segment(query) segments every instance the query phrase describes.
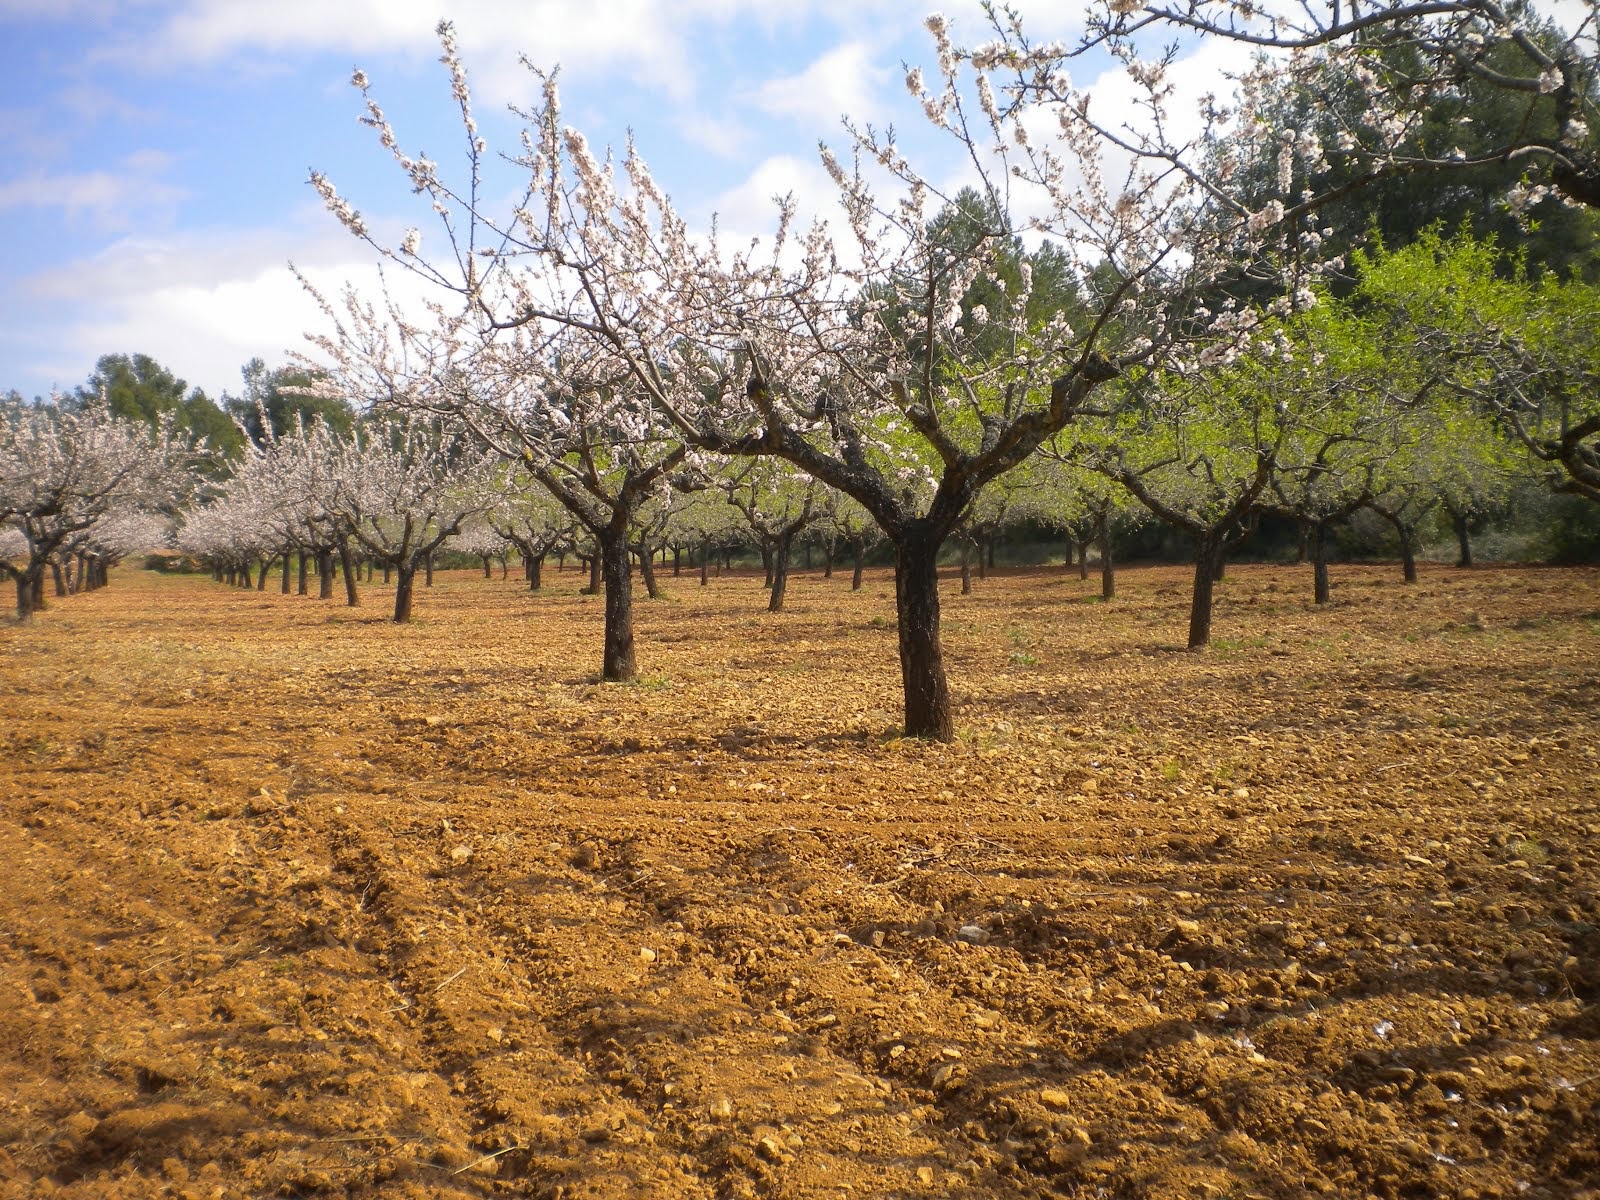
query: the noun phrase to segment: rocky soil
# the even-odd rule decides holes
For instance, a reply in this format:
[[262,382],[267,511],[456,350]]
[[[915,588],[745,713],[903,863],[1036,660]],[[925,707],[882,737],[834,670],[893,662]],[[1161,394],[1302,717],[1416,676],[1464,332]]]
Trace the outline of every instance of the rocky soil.
[[602,605],[552,570],[543,593],[461,571],[419,595],[414,626],[389,625],[381,586],[359,608],[123,570],[105,592],[58,601],[30,627],[0,626],[0,1196],[9,1197],[1149,1197],[1600,1197],[1600,573],[1432,567],[1410,588],[1393,568],[1337,568],[1333,605],[1313,607],[1306,570],[1240,566],[1222,586],[1212,649],[1183,653],[1185,571],[1127,570],[1110,605],[1073,572],[1007,573],[945,596],[946,642],[960,737],[950,746],[900,741],[891,581],[797,575],[786,614],[765,614],[759,579],[669,579],[666,599],[638,602],[641,683],[596,685]]

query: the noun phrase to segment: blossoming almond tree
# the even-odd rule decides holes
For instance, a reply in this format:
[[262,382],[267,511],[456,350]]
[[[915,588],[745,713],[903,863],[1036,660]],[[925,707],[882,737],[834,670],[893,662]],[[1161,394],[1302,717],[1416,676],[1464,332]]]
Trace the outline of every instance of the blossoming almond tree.
[[[485,152],[448,25],[443,28],[444,56],[467,132],[468,177],[455,189],[431,161],[405,152],[370,94],[367,119],[443,224],[447,252],[424,260],[420,233],[387,248],[324,175],[312,176],[331,211],[389,258],[461,296],[463,308],[442,321],[458,351],[480,342],[472,372],[493,384],[461,391],[460,414],[537,473],[606,445],[653,445],[652,463],[679,462],[689,446],[730,455],[778,457],[860,502],[895,547],[900,657],[908,734],[948,740],[955,729],[940,645],[936,561],[941,546],[979,492],[1088,410],[1095,390],[1133,364],[1174,357],[1191,363],[1197,338],[1219,362],[1250,340],[1250,315],[1222,302],[1197,325],[1197,299],[1279,231],[1283,205],[1252,213],[1226,203],[1226,187],[1174,162],[1139,154],[1082,117],[1089,98],[1053,76],[1048,94],[995,74],[1010,69],[1002,47],[962,53],[942,18],[929,19],[939,66],[931,87],[917,70],[906,81],[931,122],[945,134],[982,206],[956,222],[937,220],[953,199],[934,182],[949,164],[918,170],[889,133],[851,125],[848,162],[823,151],[843,216],[797,232],[794,202],[782,202],[766,244],[727,246],[716,228],[692,232],[630,144],[619,163],[597,158],[582,134],[563,125],[553,77],[541,75],[542,103],[524,115],[522,198],[505,218],[478,203]],[[1029,270],[1016,271],[1015,238],[1048,238],[1079,302],[1071,312],[1038,313]],[[1173,94],[1160,72],[1131,61],[1127,68],[1158,131]],[[504,398],[517,393],[523,407],[507,419]]]
[[93,402],[77,409],[60,405],[0,409],[0,523],[20,532],[27,554],[0,557],[0,572],[17,584],[17,618],[25,623],[41,605],[44,573],[50,562],[79,536],[118,511],[132,509],[153,510],[176,507],[189,484],[190,447],[174,434],[170,423],[155,428],[114,417],[103,403]]
[[392,619],[397,623],[410,622],[416,572],[443,542],[460,531],[465,520],[489,510],[503,495],[504,483],[496,456],[462,432],[445,433],[415,418],[400,425],[374,421],[358,427],[344,444],[337,492],[330,506],[348,533],[378,562],[394,567],[397,585]]

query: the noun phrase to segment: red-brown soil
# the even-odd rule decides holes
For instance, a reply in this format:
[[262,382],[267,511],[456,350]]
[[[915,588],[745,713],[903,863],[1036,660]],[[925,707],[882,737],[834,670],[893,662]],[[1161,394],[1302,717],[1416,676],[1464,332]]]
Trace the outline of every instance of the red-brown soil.
[[1431,568],[1410,588],[1393,568],[1337,568],[1333,605],[1314,608],[1306,571],[1241,566],[1221,588],[1213,649],[1184,654],[1186,571],[1126,570],[1111,605],[1073,573],[1005,574],[944,602],[959,739],[948,746],[900,741],[891,584],[797,576],[786,614],[766,615],[759,581],[670,579],[667,599],[637,602],[642,682],[596,686],[601,604],[552,571],[544,594],[461,571],[420,593],[413,627],[388,624],[381,587],[358,608],[125,570],[104,592],[56,602],[31,626],[0,631],[0,1197],[1234,1197],[1567,1197],[1600,1195],[1600,574],[1593,571]]

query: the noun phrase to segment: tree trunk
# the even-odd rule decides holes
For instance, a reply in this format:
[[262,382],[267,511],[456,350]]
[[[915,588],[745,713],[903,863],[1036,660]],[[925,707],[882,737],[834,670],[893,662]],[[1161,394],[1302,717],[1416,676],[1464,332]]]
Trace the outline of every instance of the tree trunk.
[[1465,510],[1451,509],[1452,525],[1458,542],[1459,552],[1457,567],[1468,568],[1474,566],[1468,523],[1468,516]]
[[483,568],[483,575],[485,579],[492,579],[491,555],[484,554],[479,557],[481,557]]
[[[961,543],[960,564],[961,594],[964,596],[972,594],[972,581],[970,565],[971,553],[971,546],[964,538]],[[980,573],[981,571],[981,557],[982,553],[980,547]]]
[[1088,566],[1088,550],[1090,543],[1090,539],[1086,538],[1078,543],[1078,552],[1079,574],[1080,581],[1086,581],[1089,575]]
[[792,535],[784,534],[779,536],[773,548],[771,556],[772,563],[771,572],[772,583],[768,606],[768,612],[777,613],[782,611],[786,591],[789,568],[789,559],[792,548]]
[[256,589],[259,593],[265,591],[267,579],[272,563],[271,558],[262,558],[260,561]]
[[391,581],[391,577],[392,569],[389,563],[386,562],[382,564],[382,581],[384,585],[388,585]]
[[319,582],[319,599],[327,600],[332,598],[333,590],[333,554],[331,550],[323,549],[316,552],[316,565]]
[[304,596],[308,594],[308,556],[303,550],[298,557],[298,588],[297,595]]
[[542,567],[545,555],[536,555],[526,560],[526,572],[530,591],[539,591],[542,586]]
[[1098,523],[1098,536],[1100,555],[1100,568],[1103,600],[1109,601],[1115,598],[1115,584],[1114,565],[1111,542],[1111,522],[1108,516],[1102,516]]
[[761,542],[760,549],[764,570],[764,588],[772,589],[774,570],[772,549],[764,537]]
[[354,607],[359,606],[360,602],[358,592],[358,569],[353,565],[348,539],[341,537],[338,546],[347,597],[347,606]]
[[673,574],[674,578],[681,577],[682,571],[682,549],[681,545],[675,543],[672,547],[673,567]]
[[1403,571],[1403,579],[1406,584],[1414,584],[1418,582],[1418,574],[1415,549],[1415,534],[1413,528],[1408,525],[1397,522],[1396,527],[1399,537]]
[[291,590],[292,555],[290,551],[285,550],[282,557],[281,584],[281,594],[288,595]]
[[[993,566],[993,543],[991,538],[980,536],[976,541],[978,556],[978,578],[982,581],[986,581],[988,577],[988,568]],[[964,567],[963,580],[963,594],[970,594],[970,574]]]
[[1188,645],[1189,650],[1198,650],[1209,644],[1215,580],[1215,558],[1220,551],[1220,538],[1214,534],[1197,537],[1197,549],[1191,605]]
[[857,537],[852,539],[853,562],[852,591],[858,590],[862,587],[864,570],[865,542],[864,538]]
[[30,623],[35,612],[33,578],[30,571],[25,570],[16,577],[17,607],[17,620],[21,623]]
[[636,667],[633,630],[631,617],[632,575],[626,538],[624,533],[608,534],[597,538],[596,562],[603,578],[605,597],[605,633],[602,678],[609,682],[630,682],[636,678]]
[[417,565],[413,562],[408,561],[396,567],[396,587],[393,619],[394,623],[408,623],[411,619]]
[[836,546],[835,535],[829,534],[824,545],[824,579],[831,580],[833,575]]
[[700,586],[708,586],[711,555],[711,547],[710,540],[706,539],[702,544],[700,567]]
[[425,586],[431,588],[434,584],[434,554],[430,551],[425,557],[424,561],[425,571]]
[[1065,548],[1063,558],[1063,571],[1068,570],[1072,567],[1074,560],[1074,542],[1069,535],[1065,540]]
[[940,612],[938,590],[937,557],[941,540],[925,527],[912,527],[896,545],[896,600],[905,710],[905,735],[946,742],[954,739],[953,718],[940,641]]
[[[996,548],[998,540],[998,535],[991,535],[985,539],[986,551],[986,569],[992,569],[996,568]],[[987,579],[986,574],[980,573],[980,579]]]
[[1330,587],[1326,549],[1326,538],[1324,522],[1313,522],[1309,531],[1309,551],[1312,557],[1314,580],[1314,602],[1319,605],[1328,603],[1330,599]]
[[65,576],[60,562],[52,559],[50,564],[52,573],[54,590],[57,597],[65,597],[68,593]]
[[580,590],[582,594],[599,594],[602,590],[602,569],[599,551],[597,547],[595,554],[588,559],[589,581],[588,586]]
[[646,588],[648,597],[653,600],[661,597],[655,573],[653,559],[653,551],[646,541],[641,540],[639,550],[641,572]]

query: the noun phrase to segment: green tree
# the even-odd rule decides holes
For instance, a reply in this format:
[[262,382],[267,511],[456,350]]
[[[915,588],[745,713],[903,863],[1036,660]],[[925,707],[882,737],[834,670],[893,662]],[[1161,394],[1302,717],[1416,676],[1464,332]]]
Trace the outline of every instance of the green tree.
[[187,383],[147,354],[106,354],[97,361],[95,373],[75,391],[78,406],[90,405],[103,396],[112,416],[154,427],[170,417],[175,430],[205,444],[211,452],[225,459],[235,458],[243,442],[236,428],[223,410],[200,389],[187,390]]
[[302,389],[312,388],[317,382],[317,374],[304,368],[287,366],[269,369],[264,361],[258,357],[252,359],[241,369],[244,385],[242,397],[224,396],[224,403],[230,417],[239,424],[254,443],[263,445],[278,437],[292,433],[297,423],[308,427],[319,421],[343,438],[352,434],[356,415],[348,402],[325,395],[306,395]]

